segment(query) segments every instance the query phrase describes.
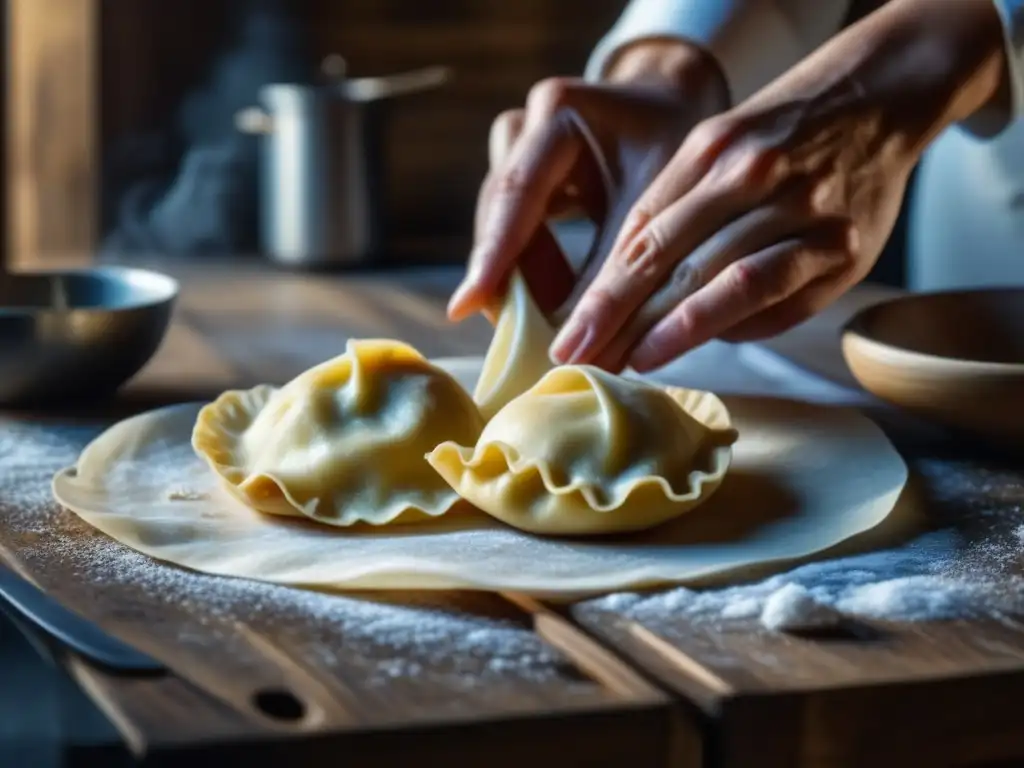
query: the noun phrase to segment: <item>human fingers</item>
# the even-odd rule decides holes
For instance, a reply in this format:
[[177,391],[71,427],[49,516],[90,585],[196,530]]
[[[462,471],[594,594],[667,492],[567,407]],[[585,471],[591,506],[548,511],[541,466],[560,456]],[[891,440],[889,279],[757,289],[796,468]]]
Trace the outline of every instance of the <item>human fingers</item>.
[[[553,191],[548,202],[548,219],[564,218],[582,213],[593,217],[603,202],[603,191],[600,175],[591,158],[585,155],[580,158],[562,186]],[[488,145],[489,165],[491,169],[500,168],[522,133],[527,113],[522,109],[512,109],[500,114],[492,124]],[[485,181],[478,201],[475,232],[479,233],[484,223],[488,204],[495,188],[493,169]]]
[[[591,216],[591,220],[598,224],[587,260],[582,264],[574,288],[553,318],[557,327],[563,325],[587,289],[597,276],[616,241],[626,219],[636,201],[673,156],[671,145],[655,143],[641,147],[631,147],[624,158],[630,167],[630,172],[613,181],[608,191],[601,214]],[[598,170],[594,162],[594,171]]]
[[826,275],[813,281],[789,298],[774,306],[762,311],[739,323],[720,336],[721,340],[733,343],[740,343],[768,339],[785,332],[810,319],[825,309],[859,281],[856,277],[837,281],[830,275]]
[[[571,292],[576,280],[574,269],[551,230],[547,226],[539,228],[528,244],[517,264],[518,269],[530,290],[530,295],[541,311],[550,318],[554,310],[563,304],[567,295]],[[492,325],[498,322],[503,302],[497,297],[503,297],[507,294],[508,276],[502,282],[493,302],[480,311]]]
[[589,363],[604,350],[633,314],[663,283],[676,265],[686,259],[695,249],[732,220],[757,207],[775,188],[770,177],[773,157],[763,153],[736,154],[721,168],[707,169],[708,159],[683,147],[633,206],[607,260],[570,315],[551,348],[552,358],[564,363]]
[[489,167],[492,169],[500,167],[508,156],[512,148],[522,132],[526,117],[525,109],[510,109],[499,114],[492,124],[488,138],[488,151]]
[[[575,284],[576,276],[559,243],[547,226],[540,226],[521,254],[518,265],[534,299],[542,312],[548,315],[564,303]],[[525,109],[511,109],[503,112],[493,121],[488,139],[488,156],[491,169],[481,188],[476,211],[474,232],[479,234],[495,185],[494,168],[500,167],[521,135],[527,115]],[[591,163],[579,162],[564,187],[552,195],[548,212],[549,218],[566,215],[576,209],[588,209],[594,207],[586,190],[600,187],[599,175]],[[496,317],[496,310],[492,308],[483,311],[493,321]]]
[[672,159],[640,195],[625,218],[601,270],[577,303],[551,347],[551,357],[560,362],[588,362],[600,354],[637,308],[657,289],[677,263],[725,224],[755,207],[773,191],[776,155],[753,141],[744,142],[740,124],[722,117],[704,121],[689,134]]
[[777,244],[732,264],[673,309],[646,334],[630,357],[630,365],[638,371],[648,371],[659,367],[692,349],[727,332],[745,320],[788,299],[813,281],[830,273],[839,277],[849,266],[851,258],[848,248],[816,242],[816,238],[798,237]]
[[809,212],[795,198],[785,198],[752,211],[732,221],[701,244],[686,258],[675,266],[668,278],[631,316],[593,359],[591,364],[613,371],[624,364],[630,352],[650,329],[678,305],[710,282],[728,267],[741,259],[770,247],[808,228],[812,220]]
[[488,138],[488,171],[478,194],[474,217],[474,238],[478,238],[486,218],[488,207],[496,182],[495,170],[503,165],[520,135],[525,121],[525,109],[509,109],[499,114],[492,123]]
[[560,244],[548,226],[541,226],[528,244],[518,262],[518,267],[530,290],[530,294],[538,307],[545,315],[549,315],[565,302],[576,281],[576,275]]
[[579,149],[568,124],[558,118],[524,134],[501,169],[496,172],[490,198],[486,203],[477,242],[472,253],[466,278],[449,303],[448,313],[451,320],[459,320],[481,309],[500,283],[524,248],[547,217],[548,200],[574,163]]
[[471,255],[467,276],[449,303],[448,314],[451,319],[459,320],[483,308],[535,232],[546,220],[551,199],[565,183],[585,148],[571,104],[586,90],[573,81],[548,80],[531,89],[521,133],[499,168],[492,169],[493,178],[486,186],[478,240]]

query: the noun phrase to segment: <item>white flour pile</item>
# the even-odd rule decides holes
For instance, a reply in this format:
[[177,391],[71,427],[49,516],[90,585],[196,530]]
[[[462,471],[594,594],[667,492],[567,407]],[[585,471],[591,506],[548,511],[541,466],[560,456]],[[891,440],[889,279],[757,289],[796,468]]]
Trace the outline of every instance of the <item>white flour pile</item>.
[[56,469],[74,462],[82,446],[97,433],[93,430],[6,423],[0,425],[0,547],[15,540],[20,561],[36,564],[62,562],[62,572],[95,589],[96,599],[122,602],[146,604],[161,603],[180,613],[192,606],[201,606],[202,625],[183,632],[175,642],[200,646],[204,635],[230,629],[238,621],[277,637],[291,635],[303,654],[316,654],[319,664],[357,669],[362,684],[385,684],[399,677],[467,692],[484,684],[491,691],[505,683],[518,687],[558,680],[561,693],[593,691],[593,684],[583,680],[565,660],[518,620],[473,612],[473,596],[466,597],[466,613],[432,604],[430,596],[419,597],[414,605],[405,596],[399,604],[313,592],[273,585],[205,575],[165,565],[124,547],[93,530],[51,501],[50,481]]
[[759,619],[762,626],[773,631],[827,626],[842,616],[899,621],[941,620],[1024,615],[1024,485],[1019,474],[1002,474],[952,462],[928,461],[914,466],[927,480],[934,507],[934,522],[944,526],[898,548],[808,564],[756,583],[720,589],[694,590],[680,588],[650,595],[621,593],[588,602],[583,610],[612,611],[643,622],[682,616],[687,622],[723,624],[743,620]]
[[760,617],[761,622],[765,628],[776,631],[793,631],[817,629],[838,626],[842,619],[842,614],[832,607],[821,602],[806,588],[796,583],[790,583],[773,592],[765,601]]

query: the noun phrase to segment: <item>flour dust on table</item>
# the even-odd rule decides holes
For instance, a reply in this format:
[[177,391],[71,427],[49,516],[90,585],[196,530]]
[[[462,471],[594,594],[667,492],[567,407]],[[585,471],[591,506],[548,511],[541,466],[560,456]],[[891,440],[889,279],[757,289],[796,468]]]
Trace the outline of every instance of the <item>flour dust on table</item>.
[[927,489],[930,525],[942,528],[924,533],[897,547],[807,564],[761,581],[726,588],[699,590],[679,588],[657,594],[619,593],[585,603],[583,611],[612,612],[645,622],[683,616],[689,622],[748,630],[752,621],[771,631],[825,628],[842,618],[899,621],[929,621],[986,618],[1012,618],[1024,616],[1024,471],[987,469],[968,462],[931,459],[912,463]]
[[[214,576],[168,565],[133,550],[86,525],[53,501],[50,484],[55,470],[73,460],[98,431],[95,427],[55,427],[2,419],[0,431],[0,551],[42,577],[40,585],[59,599],[86,594],[91,603],[107,603],[129,612],[134,605],[158,604],[201,615],[203,635],[188,634],[176,624],[167,624],[167,631],[183,631],[183,635],[171,639],[180,646],[203,645],[222,634],[231,635],[240,619],[263,631],[295,632],[294,644],[309,646],[308,651],[331,656],[321,660],[329,666],[342,656],[370,671],[366,684],[388,685],[395,677],[421,676],[416,685],[441,684],[453,690],[473,691],[528,680],[559,680],[568,687],[585,685],[568,662],[536,635],[528,625],[514,619],[437,606],[425,597],[402,596],[402,602],[376,601],[281,586],[258,581]],[[44,580],[53,563],[60,563],[62,578],[50,584]],[[178,474],[167,468],[162,477],[173,482]],[[178,490],[191,493],[191,487],[179,485]]]

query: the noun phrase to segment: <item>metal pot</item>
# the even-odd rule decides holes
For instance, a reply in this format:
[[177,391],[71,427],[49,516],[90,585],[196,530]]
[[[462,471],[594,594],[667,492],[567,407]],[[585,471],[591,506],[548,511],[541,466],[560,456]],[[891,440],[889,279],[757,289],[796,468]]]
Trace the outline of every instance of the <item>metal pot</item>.
[[324,65],[334,79],[328,85],[269,84],[260,89],[260,106],[241,111],[235,119],[239,130],[262,135],[260,187],[261,209],[260,214],[261,248],[270,259],[284,266],[314,268],[365,264],[379,253],[382,241],[385,167],[381,107],[394,98],[439,87],[449,80],[452,72],[446,67],[432,67],[392,76],[351,79],[344,77],[339,57],[331,57]]

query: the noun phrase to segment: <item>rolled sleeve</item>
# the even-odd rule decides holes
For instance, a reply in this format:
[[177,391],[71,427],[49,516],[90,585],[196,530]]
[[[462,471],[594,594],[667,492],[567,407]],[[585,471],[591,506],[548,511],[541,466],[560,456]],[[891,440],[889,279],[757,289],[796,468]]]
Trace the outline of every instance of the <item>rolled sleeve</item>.
[[1024,116],[1024,0],[990,0],[995,6],[1002,22],[1009,82],[1010,108],[1009,114],[1003,110],[983,109],[960,123],[961,127],[980,138],[990,138],[1000,133],[1012,122]]
[[614,55],[625,46],[642,39],[667,38],[689,42],[704,48],[716,59],[724,74],[734,103],[742,101],[798,62],[839,30],[849,10],[849,0],[632,0],[612,28],[597,45],[588,62],[585,75],[590,80],[600,80]]

